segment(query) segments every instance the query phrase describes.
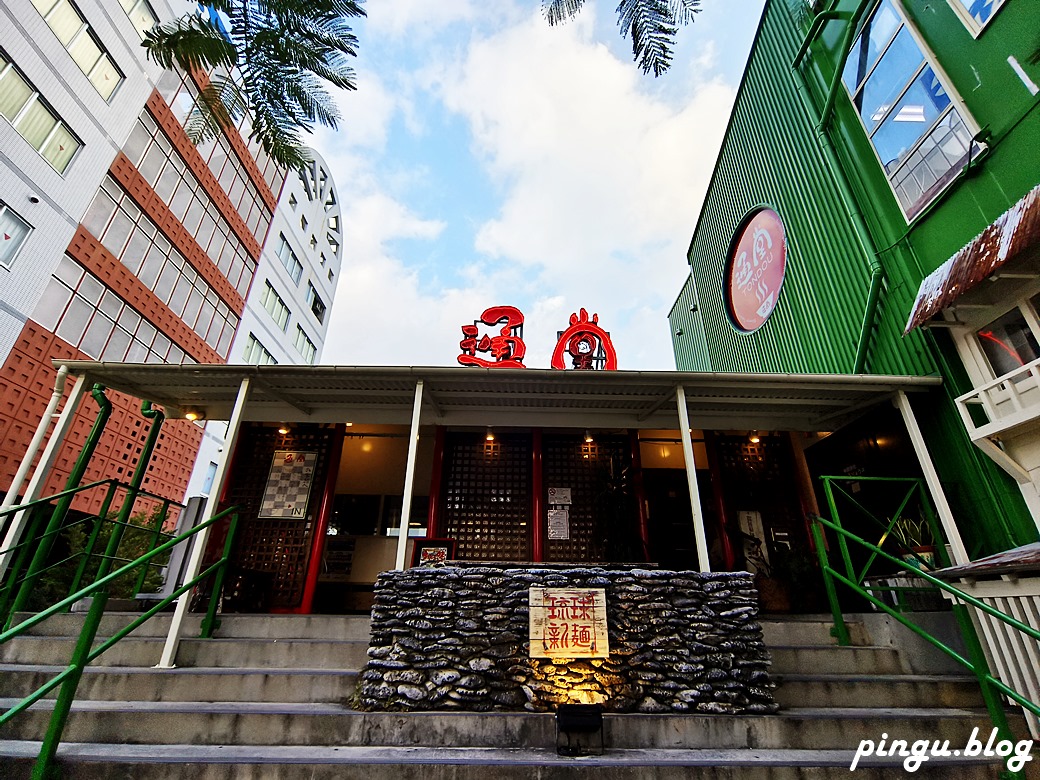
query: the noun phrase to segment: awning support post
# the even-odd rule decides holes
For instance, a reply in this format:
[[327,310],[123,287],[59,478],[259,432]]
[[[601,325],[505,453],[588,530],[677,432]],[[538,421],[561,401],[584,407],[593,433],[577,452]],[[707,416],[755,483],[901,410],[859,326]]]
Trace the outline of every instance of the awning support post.
[[[250,388],[250,378],[244,377],[241,382],[228,426],[224,448],[214,477],[212,486],[199,522],[206,522],[217,513],[219,503],[225,487],[231,456],[236,447],[241,423]],[[190,590],[180,596],[171,622],[171,626],[157,668],[174,668],[181,635],[182,628],[191,600],[192,594]],[[188,582],[199,574],[209,534],[212,529],[211,525],[197,534],[194,538],[189,560],[184,573],[184,582]],[[219,594],[214,593],[212,598],[219,598]]]
[[[87,380],[86,375],[81,375],[76,381],[57,421],[37,466],[22,498],[22,503],[29,503],[39,498],[58,452],[71,425],[75,411],[82,397]],[[10,549],[18,544],[28,518],[26,511],[16,513],[0,550],[0,578],[4,575],[14,558],[14,552]],[[26,453],[18,473],[27,472],[36,452],[31,449]],[[42,439],[42,433],[50,423],[50,416],[46,416],[41,420],[37,433]]]
[[684,387],[680,384],[676,389],[676,395],[681,437],[689,490],[692,516],[700,572],[711,572],[704,526],[704,517],[699,495],[697,475],[691,436],[690,424]]
[[951,546],[953,564],[958,565],[970,562],[969,558],[941,484],[908,398],[904,391],[899,390],[892,402],[898,408],[903,418],[933,501],[936,506],[943,529]]
[[400,525],[395,570],[403,570],[405,566],[405,559],[408,540],[408,536],[417,449],[419,434],[419,425],[424,384],[422,380],[417,380],[410,431]]

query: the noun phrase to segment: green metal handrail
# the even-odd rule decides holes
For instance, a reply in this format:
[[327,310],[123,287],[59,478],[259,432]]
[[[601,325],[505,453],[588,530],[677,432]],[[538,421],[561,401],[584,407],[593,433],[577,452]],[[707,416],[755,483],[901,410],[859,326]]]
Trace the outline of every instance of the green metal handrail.
[[[216,621],[216,610],[238,523],[238,506],[228,508],[208,520],[156,547],[135,560],[108,574],[37,614],[0,633],[0,645],[26,632],[48,618],[65,610],[74,603],[89,596],[94,598],[69,663],[62,671],[31,694],[0,715],[0,726],[42,699],[48,692],[62,686],[32,774],[33,780],[44,780],[52,775],[57,749],[81,678],[85,667],[179,597],[212,575],[217,576],[201,631],[203,637],[210,637]],[[107,602],[109,584],[140,567],[147,566],[151,560],[229,516],[230,522],[221,558],[146,611],[97,647],[92,648]]]
[[[120,521],[106,519],[115,496],[120,489],[128,491],[123,503],[132,508],[138,498],[150,499],[161,505],[163,509],[156,516],[150,548],[155,546],[162,537],[171,538],[170,534],[160,531],[172,505],[181,509],[185,506],[161,495],[142,490],[133,491],[132,485],[110,478],[67,489],[58,493],[0,511],[0,522],[4,516],[32,510],[36,514],[23,533],[20,542],[4,549],[3,553],[15,555],[14,562],[9,566],[3,583],[0,587],[0,625],[10,628],[12,616],[18,611],[18,605],[7,608],[17,592],[22,589],[30,577],[37,577],[78,557],[80,562],[70,582],[68,594],[79,590],[89,562],[96,555],[94,551],[103,525]],[[92,520],[97,521],[83,549],[76,552],[65,559],[45,566],[38,566],[35,572],[29,571],[29,557],[42,545],[50,547],[53,537]],[[59,522],[40,534],[40,528],[47,516],[46,510],[53,510],[53,502],[70,503],[76,494],[87,492],[108,485],[98,513],[70,523]],[[147,528],[126,522],[123,527]],[[148,572],[143,568],[139,582]]]
[[[1040,641],[1040,631],[1000,611],[925,571],[907,567],[905,562],[843,528],[839,524],[818,516],[813,516],[811,527],[826,591],[834,620],[833,634],[841,646],[851,645],[849,632],[837,596],[835,582],[841,583],[882,611],[890,615],[917,635],[966,668],[976,677],[992,723],[1002,739],[1013,740],[1000,694],[1004,695],[1035,715],[1040,716],[1040,705],[1023,696],[992,675],[967,608],[967,604],[1034,639]],[[865,589],[862,585],[831,566],[825,541],[823,527],[837,533],[840,545],[845,545],[850,541],[928,582],[954,598],[953,610],[966,645],[970,659],[951,648]],[[1007,772],[1006,777],[1024,778],[1023,772]]]

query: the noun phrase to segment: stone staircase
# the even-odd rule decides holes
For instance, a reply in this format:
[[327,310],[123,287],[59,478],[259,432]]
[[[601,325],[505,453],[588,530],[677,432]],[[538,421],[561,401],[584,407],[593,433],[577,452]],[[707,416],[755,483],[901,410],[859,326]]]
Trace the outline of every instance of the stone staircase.
[[[824,619],[762,620],[764,634],[773,656],[780,715],[746,717],[630,714],[605,716],[605,755],[567,758],[556,755],[554,716],[534,713],[365,713],[350,707],[357,676],[366,659],[368,621],[365,617],[228,615],[213,640],[184,639],[175,670],[155,670],[169,618],[160,616],[111,650],[86,672],[58,754],[66,778],[193,778],[338,778],[452,780],[500,778],[741,778],[778,780],[846,776],[861,739],[949,740],[951,750],[964,746],[976,726],[984,742],[991,729],[972,678],[915,671],[895,647],[872,647],[863,623],[851,623],[856,647],[836,647]],[[0,704],[7,708],[67,663],[81,615],[56,616],[32,634],[0,646]],[[52,705],[43,701],[0,731],[0,778],[28,778]],[[927,760],[914,775],[950,779],[1000,777],[1002,763],[957,757]],[[906,775],[901,757],[863,757],[854,775],[867,779]],[[101,637],[131,616],[112,613],[101,626]],[[1027,734],[1021,717],[1011,717],[1018,737]],[[1040,777],[1035,760],[1024,768],[1028,777]],[[184,635],[198,634],[197,617]]]

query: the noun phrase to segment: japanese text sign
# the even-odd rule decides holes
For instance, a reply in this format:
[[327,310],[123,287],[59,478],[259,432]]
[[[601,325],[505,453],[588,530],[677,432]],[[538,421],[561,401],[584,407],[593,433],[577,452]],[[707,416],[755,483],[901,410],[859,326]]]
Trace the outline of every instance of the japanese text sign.
[[605,589],[572,589],[531,587],[529,594],[530,658],[608,658],[609,652]]

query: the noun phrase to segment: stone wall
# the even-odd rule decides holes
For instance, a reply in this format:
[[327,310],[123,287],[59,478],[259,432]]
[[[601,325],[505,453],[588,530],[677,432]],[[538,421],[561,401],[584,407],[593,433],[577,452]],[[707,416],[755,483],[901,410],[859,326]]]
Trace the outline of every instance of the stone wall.
[[[425,567],[382,573],[376,583],[368,663],[360,678],[358,704],[372,710],[508,710],[551,711],[560,703],[599,703],[612,712],[770,713],[777,711],[767,671],[770,662],[757,621],[757,596],[748,573],[709,574],[634,569],[511,567],[501,566]],[[602,588],[606,591],[610,656],[606,659],[551,660],[528,658],[528,588]]]

